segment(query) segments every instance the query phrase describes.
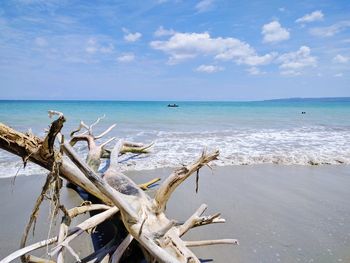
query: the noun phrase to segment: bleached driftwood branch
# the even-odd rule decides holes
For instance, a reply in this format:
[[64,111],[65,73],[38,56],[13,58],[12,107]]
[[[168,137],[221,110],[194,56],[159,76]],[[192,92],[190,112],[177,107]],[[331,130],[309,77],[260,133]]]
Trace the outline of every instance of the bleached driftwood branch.
[[238,240],[234,239],[220,239],[218,240],[210,240],[192,241],[185,241],[185,245],[188,247],[206,246],[210,245],[227,244],[231,244],[238,245]]
[[200,168],[212,161],[217,159],[220,151],[216,151],[210,154],[203,152],[201,157],[194,163],[190,165],[181,168],[175,171],[162,183],[160,187],[157,191],[154,200],[156,210],[160,212],[165,210],[166,205],[172,194],[175,189],[191,175],[195,172],[198,172]]
[[221,218],[220,217],[220,213],[215,214],[210,216],[201,216],[207,208],[207,204],[202,204],[192,216],[186,220],[184,224],[179,227],[179,235],[182,236],[192,228],[199,226],[215,223],[225,223],[225,219]]
[[113,254],[111,259],[111,263],[119,263],[119,262],[123,255],[125,251],[128,247],[132,241],[133,240],[133,236],[129,234],[128,234],[126,238],[123,241],[118,247]]
[[[203,152],[200,158],[192,164],[176,170],[162,183],[153,198],[147,195],[143,190],[158,181],[158,178],[140,186],[136,184],[121,171],[118,161],[120,155],[126,152],[133,152],[144,153],[151,146],[118,140],[112,151],[103,148],[115,138],[112,138],[97,146],[96,140],[101,138],[111,131],[115,126],[114,124],[97,136],[93,136],[93,127],[98,124],[101,118],[89,126],[82,121],[78,130],[72,132],[70,142],[60,139],[62,155],[54,146],[55,138],[59,135],[65,119],[62,113],[52,111],[51,115],[58,115],[44,140],[30,134],[24,134],[14,130],[0,122],[0,147],[22,157],[25,161],[30,160],[49,170],[57,166],[59,175],[100,199],[102,204],[74,208],[65,212],[58,236],[21,249],[2,260],[1,263],[9,262],[36,249],[49,244],[58,243],[51,251],[51,255],[57,255],[57,262],[64,263],[64,249],[66,249],[79,261],[79,257],[68,243],[85,231],[101,223],[119,211],[121,220],[128,233],[124,240],[118,247],[112,242],[84,259],[82,260],[107,259],[112,252],[111,262],[118,262],[133,239],[142,247],[146,259],[150,262],[158,262],[187,263],[200,262],[198,258],[188,247],[195,246],[218,244],[238,244],[236,240],[231,239],[196,241],[184,241],[180,238],[190,229],[197,226],[214,223],[221,223],[225,221],[217,214],[210,216],[202,216],[207,205],[203,205],[182,225],[178,226],[174,220],[168,219],[165,213],[166,205],[175,189],[195,172],[198,176],[199,169],[217,159],[219,152],[215,151],[211,153]],[[70,227],[70,218],[84,212],[96,210],[106,210],[94,216],[75,227]],[[86,161],[82,160],[75,151],[73,147],[79,141],[87,142],[89,151]],[[103,174],[99,173],[101,158],[110,158],[109,166]],[[77,133],[84,129],[83,133]]]
[[[111,207],[104,205],[86,205],[73,208],[68,211],[68,215],[72,218],[89,211],[102,210],[107,210],[109,213],[101,213],[89,218],[75,227],[67,230],[67,234],[64,240],[69,238],[69,242],[83,232],[87,230],[95,227],[102,222],[107,219],[119,210],[115,207]],[[29,246],[20,249],[9,255],[5,258],[0,261],[0,263],[5,263],[10,262],[17,258],[22,256],[30,252],[38,249],[55,243],[59,240],[57,236],[46,240],[41,241]],[[73,238],[70,237],[74,234]]]

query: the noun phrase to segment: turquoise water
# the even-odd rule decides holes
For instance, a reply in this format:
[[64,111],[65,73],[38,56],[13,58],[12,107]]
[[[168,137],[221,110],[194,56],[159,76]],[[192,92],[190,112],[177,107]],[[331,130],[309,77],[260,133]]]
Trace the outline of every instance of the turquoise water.
[[[324,100],[285,101],[239,102],[177,102],[181,106],[177,108],[166,108],[167,102],[141,102],[113,101],[0,101],[0,120],[19,126],[38,126],[41,121],[48,122],[45,113],[48,109],[56,109],[62,111],[72,125],[81,119],[91,121],[106,113],[106,120],[116,121],[126,127],[136,127],[149,128],[155,125],[161,129],[186,131],[200,127],[204,125],[206,129],[211,130],[215,124],[219,129],[223,127],[234,128],[278,128],[293,127],[303,125],[350,126],[350,100],[344,99],[332,101]],[[300,115],[301,111],[307,111],[306,115]]]
[[[78,126],[81,119],[86,123],[92,123],[96,118],[105,114],[104,118],[96,129],[96,133],[100,132],[113,123],[117,123],[117,127],[106,138],[114,136],[128,140],[147,142],[155,142],[152,154],[138,160],[133,160],[127,165],[132,169],[150,169],[159,167],[174,166],[188,162],[201,152],[203,148],[213,149],[217,148],[221,150],[221,160],[216,163],[220,165],[237,165],[263,163],[296,164],[307,165],[311,163],[329,164],[350,163],[350,98],[336,99],[290,100],[284,100],[253,102],[175,102],[181,106],[177,108],[167,108],[168,102],[89,101],[0,101],[0,121],[24,131],[30,128],[36,134],[43,135],[44,130],[50,122],[46,111],[51,109],[63,112],[68,119],[63,132],[67,134]],[[0,175],[5,162],[18,165],[18,160],[4,152],[0,150]],[[81,144],[78,150],[84,153],[87,149]],[[26,173],[33,172],[30,167]]]

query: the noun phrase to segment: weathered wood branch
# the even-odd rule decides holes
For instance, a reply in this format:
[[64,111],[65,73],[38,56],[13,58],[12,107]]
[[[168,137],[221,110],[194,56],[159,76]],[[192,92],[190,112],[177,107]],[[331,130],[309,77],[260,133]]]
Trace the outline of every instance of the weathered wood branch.
[[128,234],[126,238],[123,241],[118,247],[113,254],[111,259],[110,263],[119,263],[119,262],[123,255],[125,251],[128,247],[132,241],[133,240],[133,236],[129,234]]
[[77,215],[92,211],[101,210],[107,210],[113,207],[102,204],[82,204],[81,206],[75,207],[68,210],[68,215],[72,218],[77,216]]
[[225,219],[221,218],[220,217],[220,213],[208,216],[201,216],[207,208],[207,204],[202,204],[197,210],[190,218],[186,220],[184,224],[179,227],[179,235],[182,236],[192,228],[209,224],[216,223],[225,223]]
[[156,178],[154,179],[153,179],[145,183],[137,185],[143,190],[146,190],[151,187],[159,181],[161,180],[160,178]]
[[[29,160],[50,171],[52,170],[55,159],[54,156],[42,155],[41,153],[47,151],[39,151],[44,141],[38,137],[31,134],[25,134],[17,131],[2,123],[0,123],[0,148],[21,157],[25,160]],[[87,192],[95,196],[108,205],[113,203],[108,198],[101,193],[91,181],[87,179],[81,171],[66,157],[62,157],[59,168],[60,177],[61,176],[74,184],[79,186]]]
[[[67,236],[68,232],[68,228],[71,222],[71,217],[70,219],[68,212],[67,214],[63,216],[62,221],[60,225],[58,237],[58,243],[60,243],[64,241],[64,240]],[[57,257],[57,263],[64,263],[63,247],[60,249],[59,249]]]
[[[25,160],[30,160],[49,170],[60,160],[58,168],[60,175],[101,200],[104,203],[74,208],[65,212],[58,236],[35,244],[17,251],[7,257],[1,263],[8,262],[43,246],[50,244],[57,243],[51,251],[52,256],[58,254],[57,263],[64,263],[63,249],[67,249],[79,262],[81,260],[68,243],[88,229],[99,224],[119,211],[122,222],[128,233],[124,241],[117,247],[113,241],[98,251],[83,259],[84,263],[90,260],[106,260],[113,251],[111,262],[118,262],[133,239],[142,247],[146,258],[149,262],[193,263],[201,262],[188,247],[217,244],[237,244],[237,240],[229,239],[198,241],[183,241],[180,237],[193,227],[214,223],[224,222],[220,215],[202,216],[207,205],[202,205],[183,225],[178,226],[175,221],[168,218],[165,213],[166,205],[175,189],[192,174],[198,172],[200,168],[217,159],[219,151],[208,154],[204,152],[200,158],[194,163],[174,171],[160,186],[153,199],[142,191],[157,182],[158,178],[139,186],[122,173],[118,161],[120,155],[126,152],[145,153],[154,144],[146,145],[119,140],[112,151],[104,149],[105,145],[115,138],[110,139],[97,146],[96,141],[111,131],[115,125],[111,126],[99,135],[94,137],[93,128],[101,119],[89,126],[82,121],[78,130],[71,132],[71,143],[61,140],[62,157],[54,147],[55,136],[61,137],[59,133],[64,121],[64,116],[58,112],[59,117],[51,126],[49,133],[43,140],[31,134],[24,134],[16,131],[5,125],[0,123],[0,147],[21,157]],[[70,218],[82,213],[96,210],[105,210],[74,227],[70,227]],[[83,161],[74,150],[72,146],[79,141],[87,141],[89,150],[87,160]],[[100,160],[105,157],[110,158],[109,166],[103,174],[99,174]],[[87,130],[78,134],[82,128]],[[52,113],[57,115],[57,111]]]
[[128,197],[119,192],[114,189],[104,180],[99,176],[85,163],[84,163],[69,144],[63,143],[62,146],[63,150],[72,161],[81,171],[100,191],[102,193],[110,199],[113,203],[116,206],[120,209],[126,210],[130,215],[130,219],[135,221],[137,217],[126,202],[125,199]]
[[27,258],[27,262],[30,263],[56,263],[55,261],[51,260],[38,257],[32,255],[28,255]]
[[[109,209],[86,220],[79,224],[75,227],[68,229],[67,234],[63,242],[69,243],[69,242],[82,233],[87,230],[93,228],[105,220],[109,218],[114,214],[118,212],[118,208],[113,207]],[[57,236],[46,240],[41,241],[20,249],[7,256],[7,257],[1,260],[0,263],[7,263],[30,252],[55,243],[59,240]],[[67,212],[72,215],[72,217],[88,211],[87,209],[78,211],[75,207]],[[93,205],[89,208],[98,210],[106,208]],[[56,253],[60,250],[58,248]],[[56,248],[60,245],[59,244]]]
[[218,240],[211,240],[193,241],[185,241],[185,245],[188,247],[209,246],[208,245],[228,244],[238,245],[240,243],[235,239],[220,239]]
[[155,201],[155,206],[158,211],[164,211],[167,203],[171,196],[171,195],[176,188],[192,174],[197,171],[202,167],[212,161],[217,159],[220,151],[216,151],[210,154],[203,152],[201,157],[194,163],[185,167],[183,167],[175,171],[163,182],[157,191],[154,199]]
[[[69,242],[70,242],[81,234],[87,230],[92,228],[98,225],[109,218],[120,210],[116,207],[113,207],[109,209],[90,218],[81,223],[76,227],[73,228],[68,231],[68,228],[67,231],[67,237],[64,237],[61,241],[60,239],[58,245],[54,248],[52,249],[51,256],[52,256],[60,252],[63,247],[69,248]],[[68,237],[68,232],[70,233]]]
[[0,263],[7,263],[11,262],[16,259],[30,252],[46,246],[54,243],[59,239],[56,237],[46,240],[40,241],[31,245],[20,249],[9,255],[1,260]]
[[112,130],[113,130],[116,125],[117,124],[113,124],[103,132],[100,134],[96,136],[94,136],[95,140],[99,139],[106,135],[107,134]]

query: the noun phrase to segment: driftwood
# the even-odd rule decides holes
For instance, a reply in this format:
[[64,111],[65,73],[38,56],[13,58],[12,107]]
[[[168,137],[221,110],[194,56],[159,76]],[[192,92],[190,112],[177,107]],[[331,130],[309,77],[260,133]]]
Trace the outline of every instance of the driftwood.
[[[105,149],[107,145],[116,139],[114,137],[100,144],[96,142],[110,132],[116,125],[114,124],[97,136],[93,134],[93,128],[100,122],[101,118],[91,125],[81,122],[78,129],[70,133],[70,140],[66,140],[60,132],[66,119],[61,112],[49,111],[49,115],[58,117],[51,125],[46,137],[42,139],[30,133],[22,133],[0,123],[0,148],[22,157],[24,163],[31,161],[45,168],[50,172],[42,192],[38,199],[23,237],[20,249],[0,261],[0,263],[10,262],[20,256],[23,262],[64,262],[64,255],[67,251],[79,262],[119,262],[127,249],[134,242],[140,247],[147,262],[201,262],[197,257],[188,247],[221,244],[238,244],[238,240],[230,239],[192,241],[183,241],[181,237],[192,228],[214,223],[225,223],[219,213],[209,216],[201,216],[207,207],[204,203],[191,217],[182,224],[168,218],[165,213],[167,203],[178,186],[194,173],[198,173],[199,169],[217,158],[220,152],[216,151],[209,153],[203,152],[197,161],[174,171],[160,186],[156,191],[153,199],[145,191],[161,179],[157,178],[140,185],[136,184],[122,172],[118,162],[121,155],[129,152],[138,154],[147,153],[152,144],[146,145],[118,140],[112,150]],[[113,240],[84,259],[80,259],[69,243],[82,233],[99,225],[117,214],[128,233],[121,242]],[[28,246],[26,244],[27,235],[35,221],[39,207],[49,186],[54,188],[55,215],[60,209],[63,213],[62,221],[57,236]],[[66,210],[59,200],[59,192],[61,185],[59,177],[66,179],[70,183],[76,185],[99,200],[101,204],[93,204],[87,203],[82,206]],[[50,259],[42,259],[29,255],[30,252],[48,245],[53,245],[49,252]],[[85,161],[76,153],[73,147],[80,141],[86,142],[88,146],[88,154]],[[92,211],[96,214],[76,226],[70,226],[71,219],[79,214]],[[109,167],[101,173],[101,158],[109,158]]]

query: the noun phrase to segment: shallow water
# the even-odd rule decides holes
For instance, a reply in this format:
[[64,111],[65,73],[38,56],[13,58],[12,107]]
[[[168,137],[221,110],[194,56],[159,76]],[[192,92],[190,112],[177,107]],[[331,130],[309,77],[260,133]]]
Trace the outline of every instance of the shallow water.
[[[254,102],[175,102],[181,106],[177,108],[167,108],[168,102],[86,101],[0,101],[0,121],[10,125],[15,128],[26,131],[30,128],[33,133],[41,135],[50,122],[46,113],[49,109],[62,111],[68,117],[64,129],[65,135],[77,127],[81,119],[90,124],[99,116],[106,115],[96,130],[96,134],[113,123],[117,123],[118,127],[105,138],[114,136],[128,140],[148,143],[155,142],[151,155],[125,159],[122,164],[129,169],[141,170],[177,166],[192,159],[194,154],[198,154],[204,149],[221,149],[220,159],[215,165],[241,165],[266,163],[307,165],[314,164],[350,164],[350,99],[320,99],[315,100],[270,101]],[[13,176],[21,166],[20,159],[0,151],[0,177]],[[30,164],[25,171],[20,170],[19,174],[31,174],[40,172],[40,168]],[[86,147],[80,143],[78,151],[86,154]]]

